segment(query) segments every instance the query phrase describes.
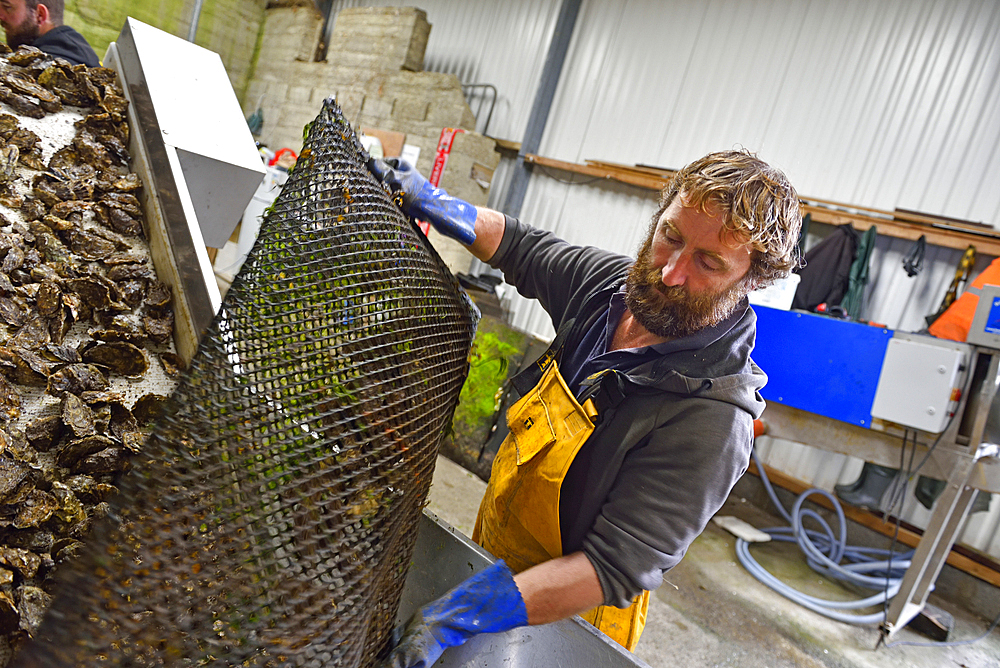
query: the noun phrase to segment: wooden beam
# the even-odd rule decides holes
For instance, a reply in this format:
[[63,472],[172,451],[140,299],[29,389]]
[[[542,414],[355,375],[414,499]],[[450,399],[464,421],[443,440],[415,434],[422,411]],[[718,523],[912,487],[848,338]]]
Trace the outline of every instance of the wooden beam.
[[[1000,232],[984,227],[964,226],[948,219],[907,212],[894,212],[802,196],[802,212],[811,214],[815,222],[836,225],[851,224],[860,231],[864,231],[873,225],[877,226],[879,234],[896,238],[915,240],[924,235],[928,244],[963,250],[973,244],[980,254],[1000,257]],[[675,171],[643,166],[630,166],[606,161],[588,160],[586,164],[563,161],[527,153],[525,162],[572,173],[610,180],[658,192],[668,183]]]
[[863,214],[848,213],[804,203],[802,207],[803,213],[811,213],[813,221],[835,225],[852,224],[855,229],[863,232],[873,225],[877,226],[878,233],[902,239],[916,240],[925,235],[927,243],[939,246],[963,250],[973,244],[979,253],[992,256],[1000,256],[1000,236],[990,235],[956,229],[944,229],[911,222],[880,218]]
[[[945,562],[994,586],[1000,587],[1000,563],[979,553],[961,554],[968,549],[955,545]],[[885,536],[892,537],[896,530],[895,524],[888,519],[876,515],[870,512],[844,503],[842,507],[847,518]],[[797,495],[813,487],[765,464],[764,468],[769,480],[775,485],[779,486]],[[899,527],[897,541],[911,548],[916,547],[922,535],[922,530]],[[820,495],[813,495],[809,500],[829,510],[833,510],[833,505],[827,498]],[[761,475],[752,460],[748,471],[755,475]]]
[[584,165],[547,158],[532,154],[525,154],[525,162],[568,172],[620,182],[651,190],[660,190],[666,182],[664,179],[651,175],[638,173],[627,173],[621,170],[600,166]]

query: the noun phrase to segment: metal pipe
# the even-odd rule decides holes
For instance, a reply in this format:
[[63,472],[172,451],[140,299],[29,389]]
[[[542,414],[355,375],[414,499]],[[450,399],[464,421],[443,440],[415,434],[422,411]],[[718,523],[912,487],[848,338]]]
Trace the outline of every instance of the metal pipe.
[[192,13],[192,17],[187,37],[187,41],[194,43],[196,37],[200,16],[204,2],[204,0],[195,0],[195,4]]
[[524,162],[524,156],[529,153],[537,153],[554,97],[582,0],[563,0],[532,107],[512,177],[507,190],[503,211],[513,217],[519,216],[531,174],[530,167]]

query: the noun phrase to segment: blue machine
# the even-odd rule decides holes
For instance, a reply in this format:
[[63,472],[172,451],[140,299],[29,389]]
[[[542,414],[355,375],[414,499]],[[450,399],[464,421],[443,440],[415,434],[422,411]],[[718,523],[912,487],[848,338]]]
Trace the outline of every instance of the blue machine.
[[893,330],[808,313],[779,310],[763,306],[752,306],[758,317],[756,345],[752,357],[768,376],[769,380],[761,395],[767,400],[863,427],[871,427],[871,411],[887,346],[893,335]]

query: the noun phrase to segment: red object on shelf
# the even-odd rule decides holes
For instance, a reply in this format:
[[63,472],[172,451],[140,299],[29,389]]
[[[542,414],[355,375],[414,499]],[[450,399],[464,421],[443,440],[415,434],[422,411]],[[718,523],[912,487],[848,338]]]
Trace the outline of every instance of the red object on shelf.
[[269,162],[268,161],[268,166],[274,166],[284,155],[291,154],[292,157],[297,160],[297,154],[292,149],[288,148],[282,148],[276,152]]

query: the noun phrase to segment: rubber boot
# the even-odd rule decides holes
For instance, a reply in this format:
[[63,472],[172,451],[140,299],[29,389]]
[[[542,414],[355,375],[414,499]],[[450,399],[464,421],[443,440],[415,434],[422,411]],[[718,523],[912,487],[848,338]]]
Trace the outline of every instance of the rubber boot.
[[[946,486],[945,481],[931,478],[924,476],[920,476],[914,491],[914,494],[920,503],[926,508],[930,510],[936,500],[944,490]],[[970,510],[970,514],[989,510],[992,495],[990,493],[978,490]]]
[[891,484],[898,473],[898,469],[873,464],[866,462],[857,481],[848,485],[835,485],[835,491],[838,497],[846,503],[859,507],[877,510],[880,506],[882,497]]

